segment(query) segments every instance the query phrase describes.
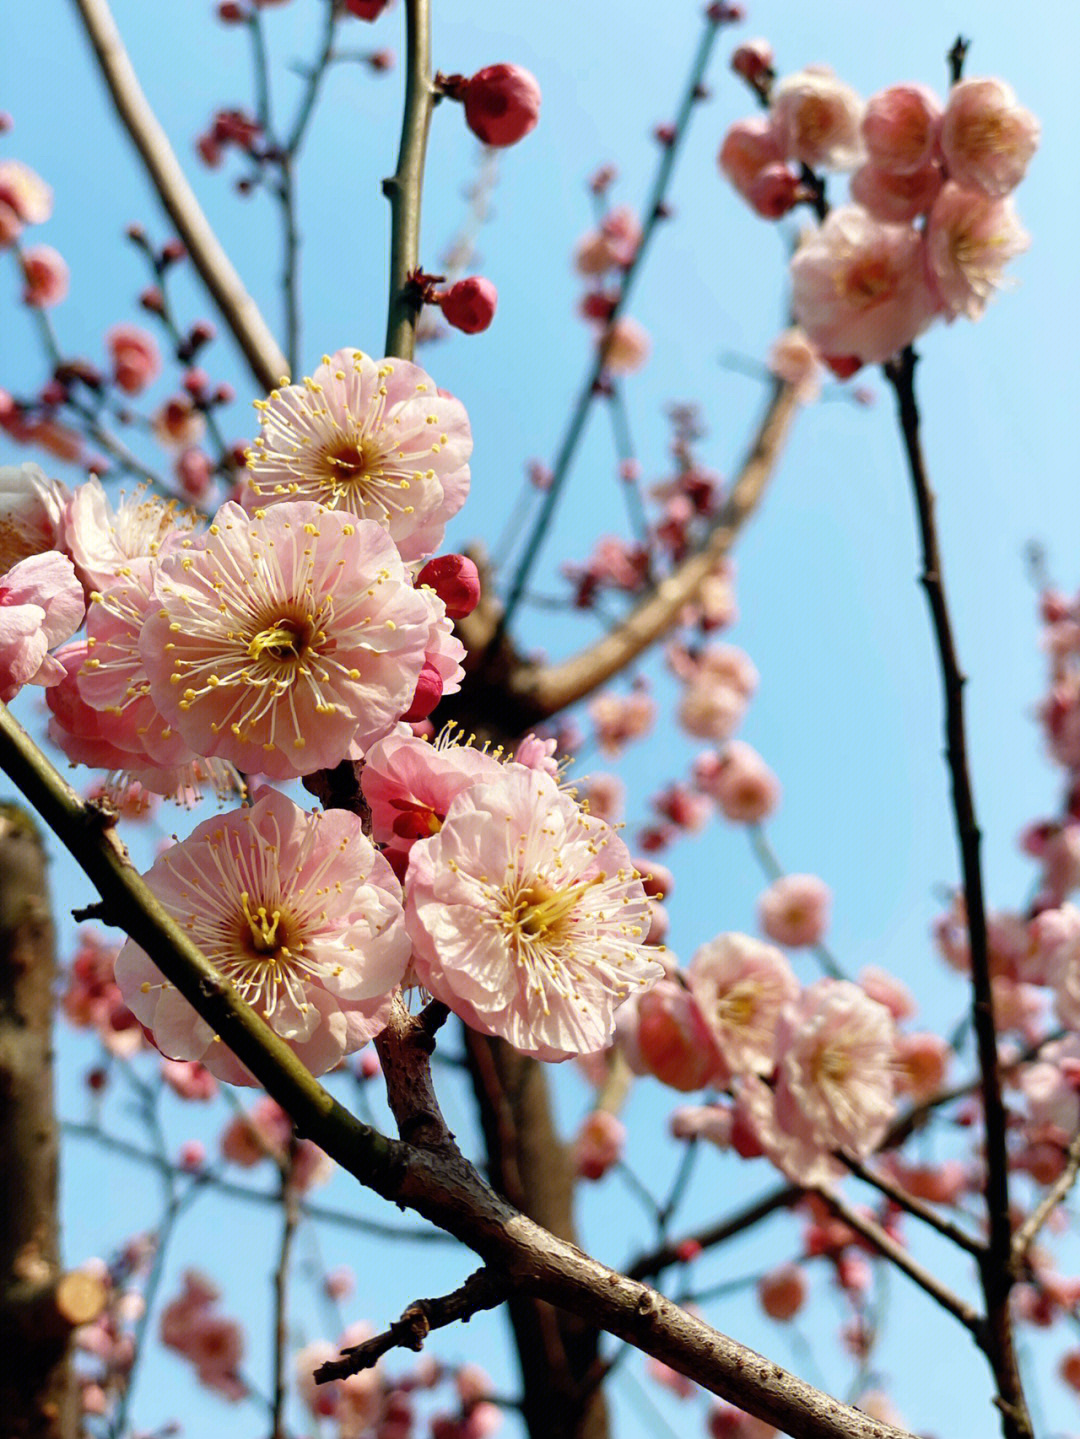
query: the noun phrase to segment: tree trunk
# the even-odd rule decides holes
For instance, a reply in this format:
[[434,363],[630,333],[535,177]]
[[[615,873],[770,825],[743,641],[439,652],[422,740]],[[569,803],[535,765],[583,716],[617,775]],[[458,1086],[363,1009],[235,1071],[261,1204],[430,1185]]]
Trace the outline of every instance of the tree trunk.
[[51,1037],[55,972],[54,934],[46,885],[46,859],[40,834],[26,813],[11,804],[0,805],[0,1185],[0,1408],[4,1434],[16,1439],[74,1439],[80,1429],[68,1353],[71,1325],[65,1314],[65,1283],[60,1274],[57,1204],[58,1146],[53,1101]]

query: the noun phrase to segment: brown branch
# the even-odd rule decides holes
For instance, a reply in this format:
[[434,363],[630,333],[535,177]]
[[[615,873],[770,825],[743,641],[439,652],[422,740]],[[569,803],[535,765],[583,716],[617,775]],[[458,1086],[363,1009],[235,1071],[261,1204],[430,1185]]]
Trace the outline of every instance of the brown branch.
[[415,329],[420,307],[407,279],[419,264],[421,196],[427,141],[435,99],[430,60],[430,0],[406,0],[406,88],[401,137],[395,174],[383,181],[383,191],[390,203],[392,221],[388,315],[385,355],[412,360],[415,348]]
[[294,1134],[280,1172],[279,1200],[283,1211],[282,1231],[277,1262],[273,1278],[274,1298],[273,1391],[271,1417],[271,1439],[287,1439],[284,1417],[288,1379],[288,1296],[292,1251],[300,1214],[299,1197],[292,1179],[298,1140]]
[[665,1269],[682,1262],[688,1243],[697,1246],[702,1250],[714,1247],[755,1225],[779,1210],[792,1207],[804,1193],[800,1187],[788,1184],[777,1187],[758,1200],[751,1203],[728,1218],[680,1239],[672,1240],[637,1258],[626,1270],[628,1277],[642,1280],[654,1277]]
[[853,1175],[875,1188],[906,1212],[922,1221],[974,1257],[979,1258],[985,1250],[984,1242],[968,1233],[946,1217],[939,1214],[930,1205],[910,1194],[901,1185],[882,1173],[870,1169],[854,1158],[838,1152],[836,1156]]
[[269,392],[288,371],[284,355],[212,229],[161,126],[143,92],[105,0],[73,0],[123,126],[139,152],[148,175],[223,320],[239,346],[259,387]]
[[921,582],[926,595],[939,656],[945,709],[946,754],[951,780],[952,805],[961,864],[969,940],[973,1023],[976,1037],[983,1101],[986,1159],[985,1195],[988,1217],[988,1243],[979,1264],[987,1315],[984,1349],[995,1375],[1006,1439],[1033,1439],[1033,1427],[1025,1402],[1013,1338],[1008,1296],[1016,1279],[1009,1208],[1006,1114],[1001,1085],[991,988],[986,913],[980,855],[981,841],[967,756],[963,692],[965,677],[961,672],[949,614],[935,520],[935,500],[921,447],[918,410],[914,391],[915,353],[910,345],[883,369],[896,397],[900,426],[913,489],[922,549]]
[[975,1310],[914,1259],[882,1226],[855,1210],[830,1189],[819,1187],[809,1191],[817,1194],[843,1222],[857,1233],[884,1257],[890,1260],[932,1298],[955,1317],[974,1335],[979,1339],[985,1322]]
[[694,597],[703,581],[730,551],[745,522],[754,514],[777,462],[798,406],[793,387],[777,383],[734,485],[704,545],[657,585],[613,631],[566,660],[553,665],[520,667],[509,679],[513,694],[534,705],[540,717],[550,717],[586,696],[623,670],[645,650],[675,626],[682,610]]
[[458,1322],[468,1322],[477,1312],[498,1307],[508,1296],[508,1288],[504,1280],[493,1270],[484,1267],[474,1273],[457,1289],[445,1296],[414,1301],[386,1331],[359,1344],[342,1349],[342,1359],[326,1362],[315,1371],[316,1382],[321,1384],[344,1378],[374,1366],[383,1355],[393,1348],[407,1348],[419,1353],[430,1331]]

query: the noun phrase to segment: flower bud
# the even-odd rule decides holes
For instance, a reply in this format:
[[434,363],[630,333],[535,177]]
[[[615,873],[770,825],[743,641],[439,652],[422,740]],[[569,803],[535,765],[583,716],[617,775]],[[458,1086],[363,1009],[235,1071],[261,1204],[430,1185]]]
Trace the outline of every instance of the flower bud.
[[465,116],[468,127],[487,145],[498,147],[509,146],[521,140],[534,129],[538,121],[541,95],[538,83],[531,73],[519,66],[508,64],[498,64],[482,68],[467,81],[464,94]]
[[479,333],[487,329],[493,320],[497,303],[497,292],[495,286],[484,277],[475,276],[459,280],[443,293],[439,302],[446,320],[453,327],[469,334]]
[[474,610],[480,598],[480,580],[475,563],[466,556],[455,554],[446,554],[428,561],[417,577],[416,586],[430,586],[445,604],[447,616],[452,620],[463,618]]

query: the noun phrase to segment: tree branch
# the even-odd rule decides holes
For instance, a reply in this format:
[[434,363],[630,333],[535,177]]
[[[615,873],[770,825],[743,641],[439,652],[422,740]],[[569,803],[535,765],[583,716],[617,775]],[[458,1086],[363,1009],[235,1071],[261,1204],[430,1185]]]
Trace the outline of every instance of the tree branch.
[[988,1243],[979,1265],[987,1312],[985,1349],[998,1385],[1006,1439],[1032,1439],[1033,1431],[1023,1394],[1009,1313],[1009,1295],[1016,1278],[1009,1209],[1006,1115],[1001,1086],[990,976],[986,915],[980,856],[981,834],[977,821],[967,755],[963,695],[965,678],[960,669],[946,597],[935,519],[935,501],[921,448],[918,410],[914,393],[915,352],[910,345],[883,369],[895,394],[903,442],[913,488],[922,548],[921,582],[926,595],[939,656],[945,707],[946,754],[951,780],[952,803],[961,864],[969,940],[973,1023],[976,1036],[984,1113],[986,1160],[985,1194],[988,1214]]
[[150,179],[226,325],[239,346],[259,387],[269,392],[288,371],[285,357],[214,233],[159,122],[144,95],[105,0],[73,0],[122,123],[139,152]]
[[402,128],[396,172],[383,182],[383,191],[390,203],[392,222],[388,316],[385,355],[412,360],[415,348],[415,327],[420,308],[407,287],[408,276],[419,266],[420,204],[428,134],[435,100],[430,59],[430,0],[406,0],[406,88]]
[[1075,1183],[1080,1172],[1080,1133],[1070,1142],[1065,1166],[1061,1175],[1057,1178],[1032,1212],[1018,1229],[1013,1239],[1013,1254],[1019,1263],[1025,1262],[1030,1248],[1037,1236],[1056,1208],[1066,1197]]
[[396,1346],[419,1352],[430,1331],[459,1321],[468,1322],[477,1312],[498,1307],[508,1296],[508,1289],[504,1280],[490,1268],[483,1267],[471,1275],[458,1289],[443,1297],[414,1301],[386,1331],[359,1344],[342,1349],[342,1359],[326,1362],[315,1371],[316,1382],[321,1384],[344,1378],[374,1366],[383,1355]]

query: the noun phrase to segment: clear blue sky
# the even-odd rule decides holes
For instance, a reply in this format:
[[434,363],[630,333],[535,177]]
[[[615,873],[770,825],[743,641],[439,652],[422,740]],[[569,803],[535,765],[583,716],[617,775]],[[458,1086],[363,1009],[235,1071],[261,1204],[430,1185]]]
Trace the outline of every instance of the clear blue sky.
[[[1030,714],[1043,684],[1033,603],[1021,552],[1031,537],[1046,542],[1053,571],[1068,590],[1079,582],[1080,497],[1074,453],[1078,294],[1075,88],[1080,28],[1074,5],[802,4],[752,5],[746,26],[722,39],[712,72],[714,97],[698,111],[673,190],[674,219],[651,253],[632,310],[654,337],[651,363],[626,389],[645,476],[664,473],[668,400],[699,401],[712,431],[703,452],[719,471],[734,470],[762,400],[760,385],[719,365],[723,350],[761,358],[784,315],[783,238],[743,208],[718,179],[714,156],[725,127],[752,106],[723,64],[738,36],[768,35],[782,72],[825,61],[865,95],[902,79],[944,88],[944,54],[959,31],[973,39],[966,73],[1002,75],[1043,121],[1043,145],[1016,200],[1033,244],[981,324],[935,328],[920,345],[919,390],[961,655],[968,673],[973,763],[992,903],[1018,905],[1032,877],[1014,842],[1021,826],[1055,806],[1055,785]],[[871,374],[877,405],[822,404],[801,417],[766,504],[738,547],[740,621],[730,637],[750,652],[763,678],[743,732],[783,778],[786,797],[771,838],[789,869],[818,871],[836,890],[833,946],[851,973],[872,962],[898,972],[942,1026],[962,1012],[963,987],[943,975],[926,942],[940,887],[957,876],[941,753],[940,710],[899,445],[883,383]],[[640,204],[656,159],[650,128],[671,115],[699,34],[699,3],[595,0],[589,5],[435,0],[435,63],[447,72],[510,59],[535,71],[545,92],[541,128],[502,161],[493,217],[480,239],[484,270],[500,288],[499,316],[484,337],[455,337],[425,353],[424,364],[468,405],[476,439],[473,495],[449,539],[495,538],[519,493],[525,460],[550,459],[589,355],[568,255],[590,218],[584,179],[602,161],[619,165],[618,202]],[[59,247],[72,266],[72,295],[54,314],[65,348],[98,357],[107,326],[130,317],[146,277],[121,230],[132,219],[167,233],[108,107],[68,5],[49,0],[9,17],[1,102],[17,122],[3,149],[33,165],[57,189],[56,217],[35,237]],[[393,167],[401,80],[344,67],[330,78],[301,172],[307,371],[342,344],[379,352],[384,328],[387,219],[377,180]],[[153,5],[117,0],[115,14],[157,112],[183,158],[215,107],[250,103],[243,37],[211,22],[209,4]],[[994,1428],[981,1363],[962,1337],[897,1278],[879,1361],[911,1426],[954,1439],[979,1439]],[[741,834],[716,827],[673,851],[672,949],[684,959],[719,930],[751,927],[761,879]],[[274,1228],[262,1211],[238,1212],[206,1199],[185,1219],[170,1270],[198,1260],[222,1275],[230,1309],[264,1301]],[[154,1223],[159,1198],[132,1170],[80,1147],[69,1154],[65,1185],[71,1259],[100,1250],[127,1229]],[[553,591],[557,564],[622,519],[608,424],[595,412],[536,585]],[[191,164],[200,198],[272,324],[279,256],[275,217],[265,200],[236,201],[224,172],[206,172]],[[462,1277],[462,1255],[416,1269],[324,1232],[322,1251],[362,1275],[352,1312],[385,1321],[421,1291]],[[424,223],[424,261],[431,270],[460,220],[475,147],[448,105],[435,115]],[[168,1357],[143,1372],[134,1415],[147,1428],[179,1412],[190,1434],[260,1434],[256,1410],[228,1414],[189,1385],[183,1366]],[[648,1227],[616,1180],[582,1201],[585,1239],[616,1264],[648,1239]],[[17,392],[40,383],[44,367],[17,304],[11,264],[0,266],[0,384]],[[691,1193],[688,1219],[718,1213],[772,1180],[761,1168],[709,1153]],[[697,747],[668,732],[626,757],[635,821],[644,817],[647,797],[683,771]],[[632,1163],[660,1173],[675,1159],[662,1131],[671,1096],[642,1083],[631,1102]],[[715,1309],[718,1324],[785,1363],[803,1364],[790,1337],[738,1297]],[[283,59],[312,52],[317,0],[296,0],[266,17],[274,53]],[[798,1238],[779,1223],[702,1273],[737,1276],[794,1253]],[[851,1378],[831,1339],[837,1312],[824,1286],[811,1323],[819,1373],[841,1389]],[[562,653],[594,632],[594,622],[534,613],[523,627],[525,641]],[[227,432],[250,435],[250,385],[225,341],[207,351],[205,366],[238,389]],[[445,1339],[439,1353],[480,1357],[504,1375],[499,1322],[479,1321]],[[616,1385],[618,1439],[657,1432],[629,1378]],[[63,1112],[80,1115],[88,1046],[62,1044]],[[1074,1401],[1044,1384],[1046,1432],[1078,1429]],[[375,27],[355,26],[356,43],[400,46],[401,5]],[[55,886],[72,905],[90,897],[64,860],[56,863]],[[568,1127],[585,1103],[580,1085],[559,1076]],[[657,1397],[678,1433],[699,1433],[700,1419]],[[1063,1334],[1031,1358],[1044,1373],[1066,1341]],[[178,286],[189,319],[208,312],[190,287]],[[189,1112],[170,1114],[177,1140],[194,1131]],[[279,67],[274,89],[284,97],[297,83]],[[317,1316],[301,1305],[300,1332],[316,1333]],[[332,1201],[352,1204],[356,1194],[338,1181]],[[671,697],[659,666],[651,666],[660,697]],[[263,1368],[257,1330],[249,1368]]]

